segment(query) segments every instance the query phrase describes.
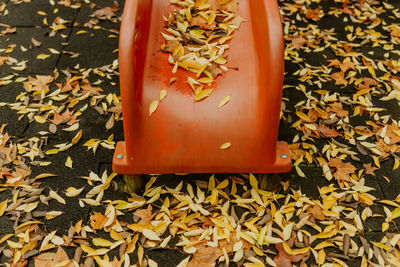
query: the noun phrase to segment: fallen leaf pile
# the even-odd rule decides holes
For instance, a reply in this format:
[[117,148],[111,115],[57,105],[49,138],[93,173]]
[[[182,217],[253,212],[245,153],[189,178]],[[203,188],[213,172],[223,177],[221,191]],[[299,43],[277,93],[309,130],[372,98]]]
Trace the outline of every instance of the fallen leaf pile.
[[[79,59],[85,50],[73,51],[48,47],[46,40],[59,37],[66,41],[70,35],[84,36],[91,32],[105,31],[111,40],[117,37],[121,9],[116,2],[110,6],[100,6],[89,1],[49,1],[49,11],[38,11],[35,15],[47,31],[46,38],[29,36],[27,44],[16,41],[23,27],[0,23],[0,68],[6,68],[0,79],[0,89],[4,96],[0,103],[1,118],[5,120],[0,123],[0,261],[7,266],[114,266],[190,266],[400,266],[400,193],[399,189],[400,119],[398,111],[400,98],[399,54],[400,36],[400,5],[394,1],[316,1],[294,0],[280,2],[285,39],[286,72],[282,108],[280,139],[289,141],[294,170],[289,174],[282,174],[281,191],[272,192],[261,189],[255,176],[250,174],[197,176],[150,176],[141,194],[127,194],[120,192],[122,178],[111,171],[110,164],[116,143],[122,138],[117,127],[122,118],[118,87],[114,81],[118,74],[117,52],[105,66],[85,67],[78,65],[45,73],[25,72],[31,61],[46,64],[53,56],[66,55],[68,59]],[[212,93],[211,85],[225,68],[229,40],[243,21],[237,14],[239,4],[245,6],[245,1],[171,1],[178,9],[165,18],[166,27],[164,51],[170,54],[170,62],[174,69],[182,68],[194,74],[187,79],[198,101]],[[12,0],[0,4],[0,16],[5,19],[13,15],[12,10],[33,4],[31,0]],[[78,19],[71,24],[79,27],[75,34],[67,33],[70,22],[59,9],[87,12],[85,20]],[[165,88],[149,107],[149,114],[154,113],[168,94]],[[219,103],[219,109],[231,101],[227,95]],[[28,127],[19,134],[18,125],[24,121]],[[220,149],[229,149],[231,142],[220,144]],[[93,131],[92,122],[103,131]],[[8,100],[10,91],[15,92],[12,101]],[[31,60],[24,58],[29,53],[35,54]],[[107,23],[113,23],[114,28],[108,28]]]
[[[194,93],[194,101],[201,101],[210,95],[214,89],[212,86],[215,79],[228,69],[225,65],[227,62],[227,51],[229,47],[228,41],[232,39],[235,31],[239,29],[240,24],[245,20],[237,15],[239,4],[239,0],[218,0],[214,1],[200,0],[194,2],[190,0],[182,1],[170,0],[170,3],[180,8],[164,17],[166,32],[161,33],[165,41],[161,48],[162,52],[169,53],[168,62],[173,66],[172,73],[176,73],[178,68],[182,68],[196,75],[188,74],[187,81]],[[171,78],[170,83],[171,85],[178,78]],[[150,109],[156,107],[152,102]],[[220,106],[227,104],[228,100]]]

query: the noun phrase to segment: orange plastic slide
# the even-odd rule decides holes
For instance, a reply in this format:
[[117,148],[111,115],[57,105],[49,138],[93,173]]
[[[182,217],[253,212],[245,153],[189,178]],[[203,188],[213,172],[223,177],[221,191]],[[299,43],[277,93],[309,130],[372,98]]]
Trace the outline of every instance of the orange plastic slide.
[[[232,68],[216,79],[213,85],[215,89],[209,97],[199,102],[193,101],[193,92],[187,83],[188,72],[180,68],[174,76],[179,79],[169,87],[172,67],[168,62],[168,54],[160,52],[160,47],[165,42],[160,32],[165,31],[162,16],[167,16],[173,7],[168,0],[126,0],[122,21],[119,47],[120,81],[125,141],[117,144],[113,160],[113,171],[122,174],[209,173],[280,173],[290,171],[291,161],[287,143],[277,141],[284,70],[284,50],[283,33],[277,0],[240,0],[239,15],[246,19],[229,43],[229,59],[226,67]],[[158,99],[160,90],[167,89],[167,96],[159,105],[155,112],[149,117],[149,106],[154,99]],[[219,108],[219,102],[228,94],[232,98],[227,105]],[[230,147],[221,150],[221,145],[230,142]]]

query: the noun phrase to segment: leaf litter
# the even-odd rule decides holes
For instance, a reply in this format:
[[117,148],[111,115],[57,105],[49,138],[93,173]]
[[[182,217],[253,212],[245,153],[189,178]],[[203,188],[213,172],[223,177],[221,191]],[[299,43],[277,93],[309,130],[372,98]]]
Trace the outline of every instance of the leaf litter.
[[[75,68],[38,76],[4,75],[0,80],[1,87],[15,82],[23,91],[12,103],[1,102],[0,106],[15,111],[21,119],[27,118],[30,124],[45,124],[49,130],[38,132],[37,136],[18,139],[7,132],[7,125],[0,126],[0,165],[1,189],[0,216],[14,223],[0,239],[0,252],[10,266],[24,266],[31,262],[38,266],[93,266],[155,266],[163,264],[150,258],[152,249],[178,250],[186,255],[178,266],[213,266],[218,263],[226,266],[233,262],[240,266],[305,266],[314,264],[324,266],[346,266],[356,259],[361,266],[400,266],[399,250],[400,238],[396,220],[400,217],[400,195],[393,199],[380,199],[375,194],[378,189],[370,186],[375,176],[383,183],[393,183],[398,174],[400,133],[399,119],[388,109],[400,101],[400,84],[398,62],[399,28],[396,22],[400,17],[400,11],[392,4],[374,1],[335,2],[328,7],[322,2],[317,5],[301,0],[281,2],[281,8],[286,45],[286,60],[295,65],[295,71],[287,74],[297,81],[294,85],[287,84],[284,88],[290,98],[283,98],[282,123],[295,131],[290,147],[295,168],[292,174],[299,180],[310,175],[305,170],[316,165],[328,185],[318,186],[318,197],[308,196],[290,181],[282,182],[282,190],[277,192],[261,190],[254,175],[231,175],[228,180],[212,175],[208,181],[182,182],[173,188],[157,184],[157,176],[151,177],[142,194],[119,199],[108,198],[117,186],[115,173],[84,173],[81,178],[88,184],[78,188],[72,186],[64,190],[45,188],[43,180],[56,178],[57,174],[43,172],[33,178],[32,169],[52,165],[51,155],[68,152],[72,146],[83,146],[95,153],[99,147],[111,150],[115,148],[114,134],[105,139],[83,135],[85,124],[78,123],[90,109],[102,116],[114,118],[104,128],[111,129],[122,118],[120,99],[115,93],[105,94],[98,82],[90,83],[89,78],[109,79],[117,74],[118,62],[92,69]],[[211,83],[224,71],[226,45],[234,30],[238,29],[242,18],[236,17],[237,1],[210,1],[171,1],[181,9],[166,18],[167,31],[163,50],[171,54],[174,66],[192,71],[194,75],[188,83],[194,91],[194,98],[201,101],[212,93]],[[87,221],[72,222],[68,232],[46,231],[46,224],[68,210],[52,210],[48,205],[55,202],[64,207],[71,200],[83,207],[95,207]],[[218,57],[210,57],[203,43],[216,28],[213,21],[232,15],[231,33],[219,37],[222,43],[211,47]],[[116,7],[98,7],[92,4],[93,14],[85,26],[96,28],[102,19],[117,22]],[[0,63],[17,67],[16,71],[23,71],[25,63],[7,55],[18,45],[10,44],[0,50]],[[48,146],[47,139],[62,129],[72,131],[75,135],[70,141]],[[205,50],[206,57],[181,59],[184,45]],[[382,234],[379,240],[367,240],[370,220],[377,220]],[[59,18],[50,23],[51,36],[62,33],[66,21]],[[344,22],[344,28],[334,25],[324,26],[323,19],[330,16]],[[64,157],[66,168],[74,168],[72,154]],[[2,34],[19,34],[10,26],[3,26]],[[79,9],[80,3],[61,1],[62,5]],[[213,63],[205,69],[199,68],[204,58]],[[219,103],[221,109],[231,101],[227,95]],[[7,4],[1,3],[0,14],[8,14]],[[322,55],[320,62],[310,61],[310,57]],[[44,45],[32,39],[33,46]],[[227,149],[231,143],[227,142],[220,146]],[[162,90],[160,101],[168,94]],[[22,5],[28,1],[10,1]],[[74,251],[72,259],[66,250]],[[171,77],[170,84],[177,80]]]

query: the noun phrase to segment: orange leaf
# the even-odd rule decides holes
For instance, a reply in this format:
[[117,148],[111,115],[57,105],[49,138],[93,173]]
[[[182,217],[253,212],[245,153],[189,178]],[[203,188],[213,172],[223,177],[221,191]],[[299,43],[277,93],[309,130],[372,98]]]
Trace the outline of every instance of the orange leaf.
[[349,175],[355,172],[357,169],[350,163],[349,162],[345,163],[339,158],[334,158],[329,161],[328,166],[331,167],[336,168],[336,172],[333,175],[336,180],[341,181],[346,181],[350,182],[350,177]]
[[108,219],[108,218],[99,212],[93,212],[95,213],[91,216],[90,221],[91,227],[96,230],[102,229],[107,221]]

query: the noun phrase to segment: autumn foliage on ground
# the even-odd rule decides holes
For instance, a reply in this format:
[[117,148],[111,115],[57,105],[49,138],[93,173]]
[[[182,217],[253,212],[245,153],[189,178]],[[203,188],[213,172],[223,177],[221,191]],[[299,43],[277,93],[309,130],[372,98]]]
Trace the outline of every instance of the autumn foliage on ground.
[[[71,39],[102,34],[108,39],[117,39],[122,5],[117,3],[96,1],[51,0],[42,5],[49,10],[29,11],[32,17],[39,20],[43,36],[21,39],[25,28],[17,25],[0,24],[0,68],[5,75],[0,75],[0,89],[3,96],[0,107],[5,122],[0,122],[0,254],[0,261],[7,266],[181,266],[400,266],[400,233],[397,226],[400,215],[400,199],[398,195],[400,124],[398,111],[400,98],[399,55],[400,29],[398,25],[400,5],[394,1],[357,0],[321,1],[294,0],[280,1],[286,49],[285,53],[286,67],[281,119],[280,139],[290,142],[293,169],[290,174],[284,174],[280,189],[275,192],[262,190],[253,174],[221,175],[193,175],[169,177],[168,186],[162,176],[149,176],[144,189],[138,194],[121,193],[121,177],[111,171],[110,164],[91,170],[91,161],[110,162],[121,127],[122,114],[118,86],[117,45],[112,49],[114,58],[104,65],[83,67],[79,64],[46,72],[30,70],[34,63],[40,63],[43,68],[57,57],[82,60],[86,48],[84,42],[79,50],[67,49]],[[17,14],[14,10],[31,8],[33,0],[11,0],[0,4],[0,16],[5,20]],[[218,58],[202,79],[222,78],[226,60]],[[244,0],[205,1],[215,8],[234,7],[239,16]],[[195,97],[204,99],[213,96],[204,85],[192,82]],[[163,52],[183,52],[176,40],[168,40]],[[192,42],[202,43],[206,36],[199,30]],[[211,11],[195,20],[207,29],[204,16],[211,16]],[[63,44],[57,48],[47,45],[60,37]],[[26,128],[18,135],[20,122],[26,122]],[[106,135],[93,130],[93,121]],[[66,188],[59,186],[66,180],[70,183]],[[222,105],[228,104],[230,98],[221,100]],[[65,19],[69,11],[78,13]],[[88,13],[83,21],[80,12]],[[239,27],[241,20],[230,24]],[[154,104],[149,113],[157,112]],[[181,62],[174,61],[171,70]]]

